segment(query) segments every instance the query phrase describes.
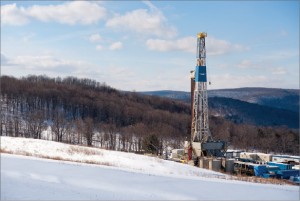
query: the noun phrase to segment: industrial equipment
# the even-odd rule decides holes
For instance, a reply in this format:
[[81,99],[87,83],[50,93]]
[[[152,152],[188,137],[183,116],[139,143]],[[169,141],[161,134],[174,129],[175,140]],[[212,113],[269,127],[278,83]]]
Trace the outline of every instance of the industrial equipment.
[[207,86],[206,61],[206,53],[205,38],[207,37],[207,33],[203,32],[197,33],[197,51],[196,55],[197,59],[195,71],[191,71],[191,98],[192,116],[191,133],[191,137],[190,141],[185,141],[185,151],[188,157],[187,161],[188,160],[194,160],[196,166],[200,158],[203,157],[223,157],[225,152],[225,142],[221,141],[215,141],[212,137],[209,129],[208,106]]

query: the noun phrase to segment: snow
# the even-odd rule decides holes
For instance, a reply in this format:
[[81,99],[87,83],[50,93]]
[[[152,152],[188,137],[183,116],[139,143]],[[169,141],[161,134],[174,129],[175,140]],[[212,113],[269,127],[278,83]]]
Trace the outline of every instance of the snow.
[[[33,153],[34,156],[47,156],[65,158],[70,161],[54,160],[38,158],[29,156],[23,156],[1,153],[1,200],[96,200],[209,200],[299,200],[299,186],[261,184],[231,180],[223,174],[182,164],[141,155],[68,145],[60,143],[40,140],[17,138],[1,137],[1,148],[2,152],[22,153],[25,154]],[[69,162],[73,159],[80,161],[98,162],[98,164],[90,164],[74,162]],[[74,150],[85,151],[84,153],[76,152]],[[70,150],[74,151],[72,155]]]
[[24,138],[14,138],[1,136],[1,149],[9,153],[33,156],[39,157],[56,159],[79,162],[91,163],[116,167],[130,171],[141,172],[145,172],[149,174],[163,175],[199,177],[215,177],[222,178],[229,177],[221,173],[185,165],[185,164],[176,163],[152,157],[141,155],[116,151],[112,151],[96,148],[72,145],[50,141]]

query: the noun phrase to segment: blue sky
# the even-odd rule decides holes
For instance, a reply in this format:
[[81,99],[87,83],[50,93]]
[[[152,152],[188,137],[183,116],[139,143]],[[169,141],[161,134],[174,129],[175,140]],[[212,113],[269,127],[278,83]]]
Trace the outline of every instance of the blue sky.
[[212,83],[207,89],[214,89],[248,87],[263,87],[299,89],[299,1],[166,1],[12,1],[5,1],[1,0],[1,74],[19,77],[26,76],[30,74],[65,77],[72,76],[94,79],[118,89],[131,91],[168,90],[190,91],[189,71],[195,69],[196,59],[196,34],[203,31],[209,33],[206,39],[208,80]]

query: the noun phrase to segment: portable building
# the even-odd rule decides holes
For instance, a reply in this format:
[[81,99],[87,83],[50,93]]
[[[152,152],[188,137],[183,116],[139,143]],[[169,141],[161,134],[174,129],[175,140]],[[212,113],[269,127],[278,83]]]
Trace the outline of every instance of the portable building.
[[266,163],[271,166],[275,166],[279,167],[280,170],[291,170],[292,169],[292,165],[290,164],[281,163],[271,162]]

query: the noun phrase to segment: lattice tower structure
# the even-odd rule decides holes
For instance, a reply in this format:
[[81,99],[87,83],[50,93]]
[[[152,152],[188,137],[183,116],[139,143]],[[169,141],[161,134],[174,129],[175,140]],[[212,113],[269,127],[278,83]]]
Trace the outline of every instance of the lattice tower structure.
[[205,38],[207,37],[207,33],[203,32],[197,33],[197,51],[196,55],[197,61],[196,68],[194,72],[192,72],[191,79],[192,110],[191,141],[194,142],[206,142],[212,139],[209,128],[208,109],[207,83],[206,64],[206,55]]

